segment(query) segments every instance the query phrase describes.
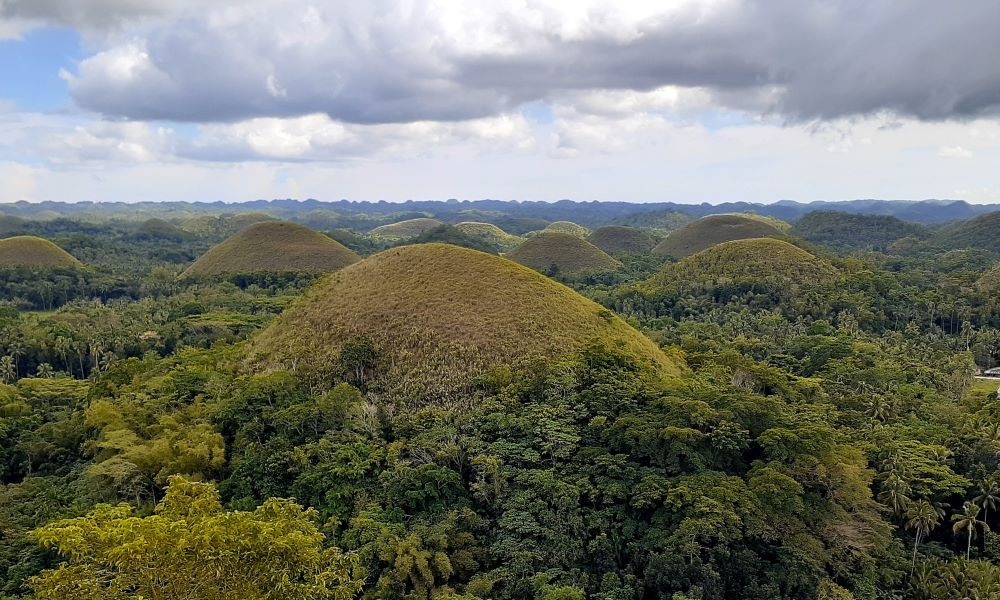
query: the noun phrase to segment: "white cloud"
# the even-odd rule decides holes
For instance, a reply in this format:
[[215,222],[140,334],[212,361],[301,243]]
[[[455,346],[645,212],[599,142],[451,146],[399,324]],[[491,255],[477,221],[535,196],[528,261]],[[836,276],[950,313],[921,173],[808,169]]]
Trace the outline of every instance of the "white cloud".
[[26,165],[10,162],[0,162],[0,202],[6,203],[22,200],[36,200],[37,177],[39,169]]
[[938,151],[938,156],[949,158],[956,158],[965,159],[972,158],[975,154],[970,150],[961,146],[942,146]]

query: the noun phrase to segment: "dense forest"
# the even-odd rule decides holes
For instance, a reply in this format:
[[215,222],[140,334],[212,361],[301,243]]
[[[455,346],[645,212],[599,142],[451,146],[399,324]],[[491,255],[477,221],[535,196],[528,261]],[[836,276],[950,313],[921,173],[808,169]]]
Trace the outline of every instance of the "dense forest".
[[769,211],[701,221],[704,212],[585,203],[285,203],[237,205],[10,205],[0,223],[0,459],[0,599],[147,599],[722,600],[983,600],[1000,598],[1000,383],[982,373],[1000,365],[1000,212],[956,210],[949,221],[941,203],[802,208],[785,202]]

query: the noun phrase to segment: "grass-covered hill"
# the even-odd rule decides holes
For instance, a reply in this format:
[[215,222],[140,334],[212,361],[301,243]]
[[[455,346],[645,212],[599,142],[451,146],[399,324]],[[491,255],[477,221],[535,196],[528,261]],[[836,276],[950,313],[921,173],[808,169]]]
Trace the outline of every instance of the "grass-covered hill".
[[564,233],[574,235],[583,238],[587,237],[591,231],[585,227],[570,221],[556,221],[545,227],[544,232],[555,233]]
[[191,238],[193,234],[163,219],[157,218],[152,218],[140,223],[135,236],[140,239],[149,240],[183,241]]
[[466,221],[455,225],[456,229],[469,236],[482,239],[490,244],[498,247],[504,251],[510,250],[523,242],[523,238],[508,233],[496,225],[482,222]]
[[198,236],[209,237],[227,237],[243,230],[257,223],[279,220],[268,214],[256,212],[242,212],[233,214],[213,215],[203,215],[186,219],[180,223],[180,229]]
[[928,242],[930,246],[936,249],[949,249],[972,248],[1000,254],[1000,211],[996,211],[944,227]]
[[617,225],[611,225],[598,228],[587,237],[588,241],[610,255],[629,254],[648,254],[657,244],[657,239],[647,232],[637,228]]
[[756,284],[792,286],[804,283],[821,283],[835,281],[839,272],[830,264],[808,252],[785,241],[771,238],[755,238],[723,242],[667,266],[644,285],[654,288],[669,285],[688,288],[724,285],[752,285]]
[[928,231],[920,225],[906,222],[892,216],[855,214],[831,211],[816,211],[805,216],[794,224],[791,233],[806,240],[832,249],[839,252],[848,252],[861,249],[885,250],[901,239],[910,237],[917,238],[927,237]]
[[294,272],[330,272],[341,268],[360,260],[359,256],[338,242],[322,234],[296,224],[285,222],[270,221],[254,224],[212,248],[199,258],[182,274],[186,277],[210,277],[236,274]]
[[52,242],[35,236],[16,236],[0,240],[0,267],[76,267],[81,266],[81,262]]
[[533,236],[505,256],[510,259],[536,270],[550,274],[577,275],[614,270],[621,266],[620,262],[586,240],[574,234],[549,232],[546,231]]
[[1000,263],[998,263],[979,278],[975,286],[982,291],[992,293],[1000,292]]
[[386,240],[399,240],[413,238],[425,233],[444,224],[442,221],[431,218],[415,218],[399,222],[383,225],[375,228],[371,230],[370,235],[375,238]]
[[377,392],[393,392],[393,397],[411,399],[446,399],[467,388],[476,376],[504,367],[516,370],[527,367],[534,357],[556,358],[574,353],[596,342],[627,349],[649,364],[673,373],[680,368],[663,354],[654,343],[607,310],[567,287],[509,260],[481,252],[443,244],[421,244],[390,249],[337,272],[313,288],[251,342],[250,362],[259,367],[283,367],[321,378],[333,372],[370,370],[368,387]]
[[714,215],[701,218],[671,233],[652,250],[654,254],[675,258],[684,258],[718,244],[734,240],[780,236],[785,234],[772,219],[746,214],[733,214],[729,215]]

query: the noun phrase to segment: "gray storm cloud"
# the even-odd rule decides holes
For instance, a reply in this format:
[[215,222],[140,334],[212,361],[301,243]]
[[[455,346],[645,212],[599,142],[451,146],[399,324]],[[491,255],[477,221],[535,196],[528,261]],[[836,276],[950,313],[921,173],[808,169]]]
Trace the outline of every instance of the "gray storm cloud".
[[[334,119],[354,123],[395,123],[425,120],[454,121],[496,115],[525,103],[588,90],[649,90],[668,85],[708,89],[721,107],[776,115],[793,122],[883,112],[927,120],[957,119],[996,114],[1000,103],[1000,1],[980,0],[960,2],[776,1],[688,3],[667,12],[619,16],[613,3],[589,2],[587,11],[574,13],[574,27],[567,31],[565,5],[548,2],[501,3],[470,16],[462,13],[463,5],[424,1],[402,3],[377,0],[365,3],[261,2],[211,15],[186,15],[160,20],[140,36],[109,47],[82,62],[70,80],[70,90],[78,105],[112,117],[207,122],[325,113]],[[7,0],[2,10],[36,18],[67,3],[49,0],[37,4]],[[142,3],[106,0],[105,4],[119,10],[138,10]]]

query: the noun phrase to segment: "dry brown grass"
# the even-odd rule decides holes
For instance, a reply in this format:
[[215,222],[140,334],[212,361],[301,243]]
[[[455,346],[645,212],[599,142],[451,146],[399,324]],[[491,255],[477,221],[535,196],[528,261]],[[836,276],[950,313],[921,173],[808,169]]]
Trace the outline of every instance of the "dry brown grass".
[[52,242],[35,236],[16,236],[0,240],[0,266],[5,267],[27,266],[32,267],[79,267],[82,263]]
[[657,240],[647,232],[637,228],[624,226],[613,225],[598,228],[586,239],[591,243],[610,255],[627,254],[649,254],[657,244]]
[[534,357],[552,358],[570,355],[595,342],[625,349],[659,373],[677,373],[681,368],[662,353],[654,343],[607,310],[565,286],[504,258],[446,244],[421,244],[390,249],[326,277],[251,342],[249,363],[256,368],[286,367],[308,376],[321,377],[335,368],[344,344],[363,336],[373,341],[381,356],[374,390],[398,400],[448,400],[464,392],[475,377],[497,367],[522,368]]
[[728,241],[775,236],[782,236],[783,232],[768,219],[757,215],[729,214],[703,217],[670,234],[652,250],[654,254],[676,258],[683,258],[704,250],[714,245]]
[[499,227],[489,223],[467,221],[456,224],[455,228],[467,235],[481,239],[501,249],[501,251],[507,251],[517,246],[523,242],[524,238],[510,234]]
[[586,238],[591,231],[585,227],[570,221],[557,221],[548,225],[543,231],[551,233],[564,233],[574,235],[581,238]]
[[400,240],[414,238],[444,224],[443,222],[432,218],[416,218],[394,223],[380,226],[372,230],[370,234],[372,237],[385,240]]
[[212,277],[222,275],[276,272],[327,272],[336,270],[360,260],[359,256],[339,243],[324,235],[297,224],[275,221],[255,223],[212,248],[203,255],[182,274],[186,277]]
[[545,231],[534,236],[506,255],[510,259],[521,264],[543,272],[558,272],[559,274],[576,275],[614,270],[621,267],[621,263],[586,240],[573,234],[549,232]]

